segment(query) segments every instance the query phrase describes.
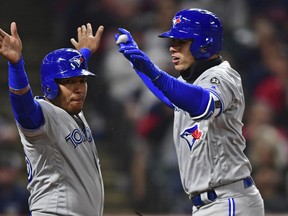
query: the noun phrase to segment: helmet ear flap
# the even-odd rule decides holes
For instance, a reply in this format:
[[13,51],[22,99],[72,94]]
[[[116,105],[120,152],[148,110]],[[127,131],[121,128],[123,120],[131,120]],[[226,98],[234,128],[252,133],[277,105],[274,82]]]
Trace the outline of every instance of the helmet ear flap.
[[211,53],[211,47],[213,47],[213,43],[214,41],[212,37],[206,37],[202,38],[197,38],[195,41],[194,39],[190,47],[190,49],[191,53],[196,60],[201,60],[206,59],[212,56],[215,53]]
[[55,83],[57,82],[49,82],[49,86],[48,84],[44,85],[42,85],[42,91],[47,99],[52,100],[56,98],[59,92],[59,88],[58,84]]

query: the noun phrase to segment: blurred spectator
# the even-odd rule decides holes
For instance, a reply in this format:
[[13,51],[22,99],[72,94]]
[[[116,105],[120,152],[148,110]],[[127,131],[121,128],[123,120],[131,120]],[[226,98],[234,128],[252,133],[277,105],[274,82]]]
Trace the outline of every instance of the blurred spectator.
[[[125,124],[126,134],[130,134],[121,146],[128,146],[131,156],[128,160],[129,168],[131,165],[131,197],[133,208],[137,211],[148,213],[151,212],[158,213],[178,211],[172,203],[180,202],[177,206],[183,211],[185,204],[179,199],[185,197],[188,204],[189,202],[183,191],[180,181],[175,149],[172,139],[165,139],[166,136],[172,137],[172,131],[171,127],[173,115],[173,111],[168,108],[163,104],[147,89],[126,60],[121,57],[116,49],[114,40],[111,37],[111,47],[107,53],[105,63],[105,76],[109,86],[111,98],[119,103],[123,109],[122,113],[126,118],[129,123],[130,127]],[[142,47],[161,68],[173,74],[171,57],[168,51],[169,47],[169,40],[162,40],[156,36],[169,29],[171,24],[171,20],[178,8],[177,1],[173,0],[146,1],[143,8],[146,12],[141,14],[141,11],[135,11],[136,20],[134,24],[130,29],[135,36],[139,47]],[[120,27],[128,28],[130,26],[125,25]]]
[[13,144],[20,139],[19,138],[19,137],[16,126],[15,126],[14,122],[12,122],[10,121],[0,114],[0,146],[3,145],[13,143]]
[[273,110],[275,113],[280,112],[284,109],[286,109],[286,104],[287,102],[286,95],[288,92],[286,92],[288,81],[288,57],[287,59],[283,57],[271,57],[270,56],[269,61],[271,64],[270,68],[271,74],[261,81],[256,87],[254,93],[254,98],[268,102],[271,106]]
[[[157,99],[144,85],[139,77],[135,74],[128,61],[122,58],[115,45],[114,35],[110,37],[107,35],[109,42],[105,53],[105,57],[103,63],[103,72],[104,82],[107,83],[108,98],[110,98],[110,110],[111,112],[108,121],[112,120],[112,125],[115,129],[111,135],[112,141],[115,137],[120,145],[112,147],[118,157],[120,149],[125,155],[124,157],[127,161],[124,166],[129,167],[131,155],[131,148],[134,144],[132,140],[135,125],[139,118],[146,114],[153,104]],[[138,44],[141,47],[149,53],[153,53],[153,61],[161,62],[161,66],[165,69],[172,65],[170,55],[166,52],[168,49],[168,44],[157,38],[158,34],[170,26],[171,18],[177,8],[174,0],[156,1],[152,11],[147,11],[147,13],[143,13],[142,9],[146,10],[146,7],[141,7],[142,4],[134,5],[141,2],[128,0],[124,2],[130,5],[130,13],[124,12],[127,8],[122,2],[117,9],[117,17],[119,26],[113,30],[115,35],[119,27],[131,29]],[[165,22],[162,18],[169,16]],[[120,126],[125,125],[125,127]]]
[[[251,82],[255,82],[253,84],[256,89],[256,97],[260,97],[267,100],[267,101],[271,102],[272,107],[275,111],[279,111],[283,105],[283,101],[285,93],[285,85],[288,81],[288,62],[287,64],[288,54],[284,50],[288,48],[288,44],[285,44],[278,32],[274,23],[266,18],[262,17],[258,17],[255,21],[255,28],[258,41],[259,49],[261,57],[261,62],[263,65],[265,70],[258,70],[258,73],[263,73],[264,77],[257,82],[259,83],[255,83],[256,80],[252,78]],[[272,100],[268,92],[263,92],[268,86],[270,94],[274,95],[274,101],[270,101]],[[257,86],[262,85],[259,87]]]
[[18,216],[18,215],[29,216],[29,211],[28,202],[29,192],[21,182],[21,177],[23,165],[23,162],[20,155],[16,151],[1,149],[0,154],[0,214],[7,216],[13,215]]
[[249,158],[250,158],[253,169],[252,175],[259,189],[264,200],[266,213],[282,213],[288,211],[287,202],[287,198],[285,192],[285,173],[287,166],[287,162],[288,156],[287,151],[288,147],[288,143],[274,127],[266,125],[264,125],[257,128],[254,132],[253,136],[251,137],[250,144]]
[[164,104],[157,101],[151,108],[150,112],[143,116],[137,121],[133,149],[133,157],[131,163],[131,179],[133,207],[136,211],[147,213],[151,212],[156,213],[191,213],[191,204],[183,190],[180,178],[175,147],[173,141],[172,124],[173,126],[173,111]]
[[[261,1],[257,0],[249,1],[250,13],[250,24],[253,28],[257,47],[255,54],[253,58],[248,59],[247,63],[249,71],[246,72],[245,81],[248,94],[249,97],[262,80],[268,77],[277,77],[281,79],[280,77],[287,76],[287,63],[283,65],[283,61],[287,62],[288,52],[288,42],[287,38],[288,32],[287,26],[288,10],[287,11],[288,3],[284,0],[277,0],[272,2],[267,0]],[[287,78],[282,80],[286,83]]]
[[270,104],[261,100],[253,100],[249,105],[246,110],[244,131],[243,132],[247,142],[246,152],[251,162],[253,169],[252,175],[263,197],[265,206],[267,212],[286,212],[286,199],[284,191],[285,171],[287,164],[287,149],[288,147],[287,138],[280,127],[275,126],[274,112]]
[[273,110],[271,107],[271,105],[264,101],[260,100],[252,100],[247,106],[244,117],[244,121],[243,134],[248,143],[248,148],[249,146],[249,141],[257,129],[258,128],[264,125],[272,125],[274,120],[274,115]]
[[250,139],[250,143],[251,150],[249,154],[248,154],[251,160],[251,162],[254,166],[256,168],[263,166],[270,167],[274,167],[277,169],[282,169],[286,168],[288,160],[288,140],[280,134],[278,130],[274,127],[270,125],[262,125],[256,128],[254,132]]
[[232,32],[236,30],[245,27],[246,29],[247,25],[249,16],[248,9],[248,3],[249,1],[244,0],[240,1],[236,0],[218,0],[216,5],[213,0],[183,0],[182,3],[181,7],[184,8],[203,8],[213,12],[214,13],[220,18],[223,24],[225,32],[226,31],[230,31]]

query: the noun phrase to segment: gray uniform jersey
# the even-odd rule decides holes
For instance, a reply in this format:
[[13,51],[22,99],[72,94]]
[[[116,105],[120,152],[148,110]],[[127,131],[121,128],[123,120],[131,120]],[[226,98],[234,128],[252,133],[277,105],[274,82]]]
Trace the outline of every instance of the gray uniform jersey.
[[73,118],[64,110],[42,99],[38,99],[43,111],[45,122],[43,126],[36,130],[25,130],[18,125],[18,127],[26,156],[29,183],[28,188],[31,194],[29,200],[32,216],[60,215],[71,216],[101,216],[103,212],[104,191],[98,155],[91,131],[82,113],[79,114],[85,125],[85,131],[81,130]]
[[[203,192],[221,185],[224,185],[249,176],[251,172],[251,165],[243,151],[245,147],[245,141],[242,135],[242,118],[245,106],[244,97],[240,75],[236,71],[232,69],[227,61],[223,61],[220,65],[212,67],[203,73],[195,80],[194,84],[207,89],[220,99],[223,108],[220,115],[206,120],[198,121],[194,121],[188,113],[179,109],[175,108],[174,131],[174,140],[179,163],[180,175],[184,189],[187,194]],[[197,98],[190,97],[186,100],[197,100]],[[185,82],[181,77],[178,78]]]

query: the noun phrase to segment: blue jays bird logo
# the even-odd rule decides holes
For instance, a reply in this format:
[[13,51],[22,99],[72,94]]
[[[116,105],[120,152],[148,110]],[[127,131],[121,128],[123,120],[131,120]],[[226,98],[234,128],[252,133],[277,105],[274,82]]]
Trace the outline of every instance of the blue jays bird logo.
[[80,56],[75,56],[69,60],[71,64],[72,69],[75,69],[76,67],[79,68],[84,61],[83,57],[79,55]]
[[175,27],[175,25],[180,23],[181,21],[181,16],[175,16],[173,19],[173,27]]
[[181,136],[181,138],[185,139],[190,149],[191,152],[193,146],[196,141],[200,139],[203,133],[199,130],[198,125],[199,124],[197,124],[192,127],[186,129],[182,132],[180,136]]

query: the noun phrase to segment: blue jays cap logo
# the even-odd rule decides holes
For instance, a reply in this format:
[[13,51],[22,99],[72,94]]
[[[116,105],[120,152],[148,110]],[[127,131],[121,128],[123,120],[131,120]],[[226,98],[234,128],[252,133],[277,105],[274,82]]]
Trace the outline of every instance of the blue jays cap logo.
[[175,16],[172,21],[173,23],[173,29],[177,24],[181,23],[181,16]]
[[77,68],[75,67],[80,68],[81,64],[84,62],[84,58],[80,55],[76,56],[75,56],[69,60],[71,64],[72,69],[73,69]]
[[193,146],[195,142],[201,138],[202,134],[203,133],[199,130],[198,125],[199,124],[197,124],[192,127],[185,129],[180,136],[181,136],[181,138],[185,139],[190,149],[191,152]]

